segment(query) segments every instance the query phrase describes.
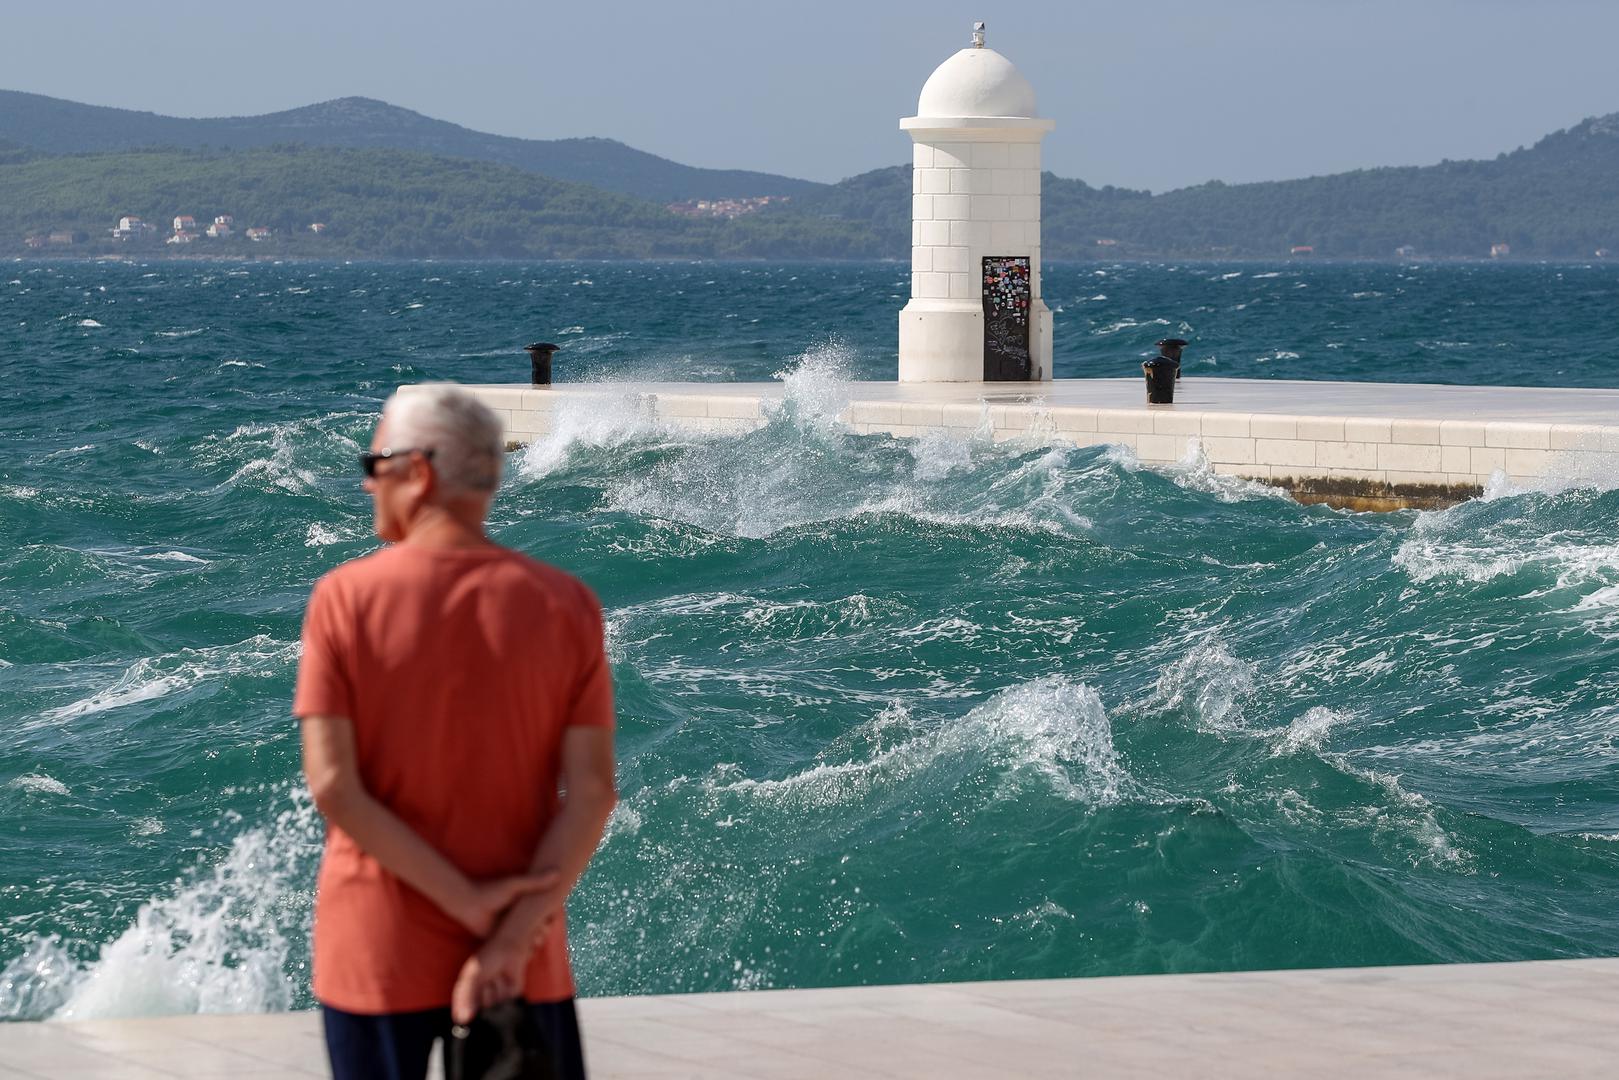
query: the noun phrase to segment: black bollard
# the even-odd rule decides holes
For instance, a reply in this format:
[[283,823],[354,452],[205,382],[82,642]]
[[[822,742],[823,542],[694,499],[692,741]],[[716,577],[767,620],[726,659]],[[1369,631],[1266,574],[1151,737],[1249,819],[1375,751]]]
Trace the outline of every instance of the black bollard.
[[1172,404],[1179,363],[1168,357],[1160,356],[1141,364],[1147,382],[1147,400],[1149,404]]
[[552,357],[559,346],[549,343],[532,343],[524,347],[531,357],[531,383],[536,386],[549,386],[552,381]]
[[1174,361],[1176,368],[1175,379],[1180,380],[1180,366],[1184,348],[1190,343],[1184,339],[1171,338],[1162,340],[1156,343],[1160,350],[1160,355]]

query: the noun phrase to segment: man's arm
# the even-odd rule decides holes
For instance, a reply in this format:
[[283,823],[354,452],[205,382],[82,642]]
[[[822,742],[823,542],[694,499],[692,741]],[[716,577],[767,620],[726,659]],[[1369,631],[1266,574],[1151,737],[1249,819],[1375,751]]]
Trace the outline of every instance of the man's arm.
[[526,895],[506,913],[496,928],[496,935],[530,942],[530,949],[542,939],[551,919],[560,914],[565,901],[594,854],[617,800],[613,730],[605,726],[577,726],[566,729],[562,740],[559,784],[564,789],[562,809],[545,832],[530,864],[531,874],[553,872],[559,876],[554,888]]
[[317,807],[330,824],[337,826],[386,869],[424,895],[480,938],[487,937],[497,918],[520,894],[553,887],[558,879],[554,873],[474,882],[368,791],[358,771],[353,725],[347,718],[316,715],[302,718],[303,765],[308,785]]
[[611,726],[573,726],[566,729],[562,739],[559,784],[564,790],[562,809],[544,833],[530,866],[536,874],[556,873],[555,887],[526,894],[507,911],[484,946],[464,965],[452,995],[452,1012],[456,1023],[468,1023],[477,1010],[521,994],[524,972],[533,952],[563,912],[566,899],[593,856],[617,799]]

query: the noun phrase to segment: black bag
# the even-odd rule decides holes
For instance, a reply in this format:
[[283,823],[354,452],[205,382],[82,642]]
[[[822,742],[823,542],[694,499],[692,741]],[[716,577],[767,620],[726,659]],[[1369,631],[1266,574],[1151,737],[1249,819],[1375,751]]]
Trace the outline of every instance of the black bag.
[[452,1026],[450,1039],[446,1041],[445,1062],[446,1080],[558,1080],[551,1047],[523,1000],[514,999],[482,1009],[468,1026]]

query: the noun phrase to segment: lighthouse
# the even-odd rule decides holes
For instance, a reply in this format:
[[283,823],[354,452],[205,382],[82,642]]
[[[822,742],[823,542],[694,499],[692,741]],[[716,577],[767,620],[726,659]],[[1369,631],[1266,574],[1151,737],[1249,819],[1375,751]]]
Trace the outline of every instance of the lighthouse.
[[971,46],[957,52],[936,69],[922,87],[916,115],[899,121],[914,141],[911,298],[899,315],[899,380],[903,382],[1046,381],[1052,378],[1051,314],[1041,297],[1040,144],[1054,122],[1037,118],[1034,89],[1007,58],[985,45],[984,23],[975,24]]

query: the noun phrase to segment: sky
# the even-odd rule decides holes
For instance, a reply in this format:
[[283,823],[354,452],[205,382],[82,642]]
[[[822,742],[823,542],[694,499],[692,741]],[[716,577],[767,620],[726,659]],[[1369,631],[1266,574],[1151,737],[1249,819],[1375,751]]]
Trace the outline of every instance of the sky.
[[181,116],[252,115],[352,95],[377,98],[478,130],[529,138],[605,136],[690,165],[758,170],[828,181],[909,160],[909,140],[898,128],[931,70],[969,40],[972,20],[988,22],[988,44],[1010,58],[1034,85],[1042,113],[1058,124],[1045,143],[1045,168],[1086,182],[1162,191],[1216,179],[1232,183],[1497,155],[1591,116],[1619,112],[1619,0],[1023,0],[864,0],[749,0],[615,0],[496,2],[489,0],[279,0],[274,4],[236,0],[0,0],[0,88]]

